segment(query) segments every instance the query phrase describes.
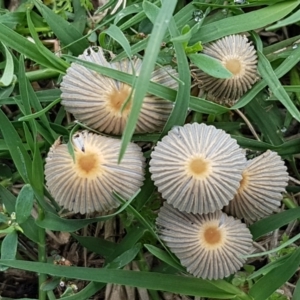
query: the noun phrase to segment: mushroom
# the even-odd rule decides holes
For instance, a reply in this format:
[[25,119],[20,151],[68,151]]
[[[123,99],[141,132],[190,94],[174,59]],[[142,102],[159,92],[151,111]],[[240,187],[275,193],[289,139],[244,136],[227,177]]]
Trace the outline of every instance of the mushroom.
[[284,192],[288,181],[288,175],[286,166],[280,156],[275,152],[269,150],[259,156],[248,161],[242,175],[242,179],[238,190],[232,201],[229,202],[228,206],[224,207],[224,211],[229,214],[237,217],[241,219],[244,218],[247,222],[252,223],[275,212],[281,204],[282,196],[281,192]]
[[224,206],[228,204],[235,194],[240,184],[242,177],[242,172],[245,166],[246,160],[245,156],[235,140],[223,131],[212,126],[208,126],[204,124],[193,123],[173,128],[157,145],[151,155],[150,166],[151,177],[162,196],[170,204],[181,211],[191,212],[200,214],[212,212],[219,210]]
[[[67,111],[73,114],[76,119],[94,129],[107,134],[112,134],[119,135],[123,133],[132,105],[131,99],[134,91],[130,85],[100,74],[76,63],[72,63],[61,83],[62,99],[62,103]],[[137,133],[160,131],[163,127],[169,116],[173,108],[173,103],[155,96],[147,94],[144,99],[136,128]],[[119,62],[108,62],[105,57],[103,50],[99,47],[90,47],[79,58],[105,67],[135,75],[139,75],[142,64],[142,60],[135,57],[132,61],[132,66],[129,59],[125,59]],[[178,85],[175,79],[177,72],[169,66],[153,70],[151,81],[171,88],[176,89]]]
[[212,101],[219,103],[219,104],[231,106],[236,103],[243,94],[258,80],[257,67],[257,56],[253,45],[249,41],[246,36],[238,35],[229,35],[211,44],[204,47],[203,53],[217,59],[233,74],[231,78],[223,79],[213,77],[194,67],[192,69],[195,79],[200,82],[200,87],[208,93],[207,98]]
[[113,190],[125,198],[129,198],[134,195],[142,185],[144,180],[144,168],[145,164],[143,155],[139,146],[132,143],[129,144],[121,163],[118,165],[118,155],[120,150],[121,144],[120,140],[94,134],[86,131],[74,133],[72,141],[74,152],[74,160],[70,153],[66,144],[62,144],[58,139],[50,149],[46,159],[45,170],[45,174],[47,186],[50,192],[57,202],[65,208],[76,213],[79,212],[82,214],[96,211],[100,212],[107,211],[120,205],[118,201],[113,198]]
[[200,277],[204,279],[221,279],[234,273],[240,269],[245,262],[244,256],[250,253],[252,246],[252,236],[248,228],[240,221],[228,216],[220,211],[203,215],[181,212],[164,202],[164,206],[161,208],[156,220],[159,236],[179,259],[182,265],[186,267],[187,271],[196,277]]

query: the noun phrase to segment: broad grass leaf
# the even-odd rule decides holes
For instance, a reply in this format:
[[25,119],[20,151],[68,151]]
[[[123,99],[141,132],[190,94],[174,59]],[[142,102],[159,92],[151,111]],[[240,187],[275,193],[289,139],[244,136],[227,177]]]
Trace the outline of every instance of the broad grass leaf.
[[73,54],[77,56],[83,53],[85,49],[89,47],[89,44],[87,39],[70,23],[57,14],[39,1],[34,1],[35,5],[38,9],[55,34],[64,46],[66,46]]
[[106,265],[106,268],[111,269],[119,269],[131,262],[136,256],[139,252],[141,250],[142,246],[139,242],[138,244],[136,244],[131,248],[125,251],[113,260]]
[[284,156],[291,155],[299,153],[299,150],[300,138],[290,140],[283,143],[281,145],[275,146],[271,144],[239,136],[233,135],[232,136],[233,138],[237,140],[238,144],[244,148],[248,148],[257,151],[261,151],[272,150],[278,152],[279,155]]
[[[143,9],[141,3],[136,3],[134,4],[129,6],[123,9],[119,12],[117,13],[115,18],[114,21],[114,25],[117,25],[118,22],[129,15],[140,13],[144,10]],[[130,21],[132,21],[132,17],[131,16]],[[122,23],[120,26],[124,26]]]
[[6,12],[6,13],[1,15],[0,18],[0,22],[10,28],[14,28],[16,25],[24,23],[24,21],[26,18],[25,12],[21,12],[16,11],[12,12]]
[[156,257],[163,261],[174,268],[181,272],[186,272],[186,269],[178,262],[174,261],[174,259],[165,251],[157,247],[150,244],[146,244],[144,245],[147,250]]
[[203,25],[195,35],[191,38],[190,43],[193,44],[199,41],[199,40],[203,43],[207,43],[218,39],[231,34],[235,34],[248,31],[257,29],[262,28],[279,20],[283,18],[296,8],[300,3],[297,1],[283,1],[285,2],[278,3],[259,9],[243,14],[230,17]]
[[86,236],[82,236],[74,234],[72,234],[73,238],[74,238],[84,247],[90,251],[94,253],[99,254],[105,257],[107,257],[114,251],[117,246],[118,245],[114,243],[101,238]]
[[292,300],[296,300],[300,299],[300,280],[298,279],[296,286],[296,288],[294,290],[293,296]]
[[[0,38],[1,42],[5,44],[8,47],[13,49],[41,65],[55,70],[60,73],[64,73],[64,72],[68,65],[69,64],[65,63],[65,67],[57,66],[51,59],[49,60],[44,56],[40,52],[38,47],[27,39],[13,30],[4,25],[0,23]],[[50,56],[56,56],[52,52]],[[58,59],[58,57],[55,58]]]
[[27,9],[26,14],[27,18],[28,28],[33,39],[37,50],[38,50],[39,54],[37,55],[38,57],[42,56],[51,63],[53,69],[62,72],[60,73],[65,73],[66,70],[69,66],[69,64],[60,58],[43,45],[43,44],[38,35],[36,31],[33,23],[31,17],[31,11]]
[[111,24],[109,28],[102,32],[99,36],[99,43],[104,49],[107,42],[106,41],[106,35],[108,35],[120,44],[125,51],[128,57],[131,58],[131,50],[130,45],[124,34],[116,25],[112,24]]
[[[160,139],[165,135],[176,125],[184,125],[188,111],[189,103],[186,99],[189,99],[190,96],[191,82],[189,64],[186,56],[184,48],[184,44],[180,42],[174,42],[174,46],[177,59],[177,63],[179,76],[178,85],[178,89],[175,101],[174,107],[160,135]],[[176,37],[180,36],[180,33],[176,26],[174,19],[175,18],[171,18],[169,28],[169,30],[171,37]]]
[[285,262],[285,263],[273,269],[259,280],[251,287],[248,295],[252,297],[256,300],[263,300],[268,299],[268,297],[272,295],[275,291],[288,281],[295,273],[299,266],[300,262],[300,248],[299,248],[293,252]]
[[[29,271],[52,275],[53,276],[59,276],[97,282],[120,284],[155,290],[160,290],[174,293],[187,295],[221,299],[228,299],[241,297],[245,300],[252,300],[244,292],[230,284],[221,280],[209,281],[198,278],[150,272],[139,271],[139,272],[124,270],[105,269],[107,268],[100,269],[77,267],[66,267],[44,263],[23,261],[5,260],[0,259],[0,264]],[[223,285],[225,285],[230,291],[225,291]]]
[[253,237],[254,241],[255,240],[262,236],[283,226],[295,220],[300,217],[300,207],[296,207],[298,208],[291,209],[275,214],[263,219],[258,221],[250,226],[249,228]]
[[300,121],[300,113],[295,105],[290,98],[287,93],[282,86],[275,73],[271,65],[265,56],[259,51],[257,51],[258,57],[259,57],[258,66],[258,70],[268,85],[272,92],[278,99],[286,108],[293,117],[298,121]]
[[284,27],[291,24],[296,23],[300,21],[300,11],[298,10],[286,18],[277,22],[277,23],[266,28],[266,31],[270,31],[275,29]]
[[2,73],[0,80],[0,87],[4,87],[8,86],[12,83],[14,76],[14,65],[12,56],[6,45],[0,42],[1,48],[3,48],[4,52],[3,50],[6,59],[5,62],[5,67]]
[[245,111],[247,115],[252,122],[259,131],[263,137],[264,141],[270,144],[278,146],[284,143],[281,130],[283,126],[283,121],[275,102],[274,104],[268,101],[265,101],[265,97],[260,94],[253,99],[246,107],[245,105]]
[[[281,78],[283,76],[293,68],[300,60],[300,47],[297,47],[275,70],[274,72],[277,78]],[[235,105],[231,107],[231,109],[235,109],[240,108],[244,106],[250,102],[259,92],[267,86],[267,81],[263,79],[258,82],[244,95],[241,98]]]
[[0,129],[11,156],[18,171],[25,183],[28,183],[30,179],[32,169],[31,164],[31,159],[24,146],[21,139],[12,124],[6,116],[2,110],[0,110]]

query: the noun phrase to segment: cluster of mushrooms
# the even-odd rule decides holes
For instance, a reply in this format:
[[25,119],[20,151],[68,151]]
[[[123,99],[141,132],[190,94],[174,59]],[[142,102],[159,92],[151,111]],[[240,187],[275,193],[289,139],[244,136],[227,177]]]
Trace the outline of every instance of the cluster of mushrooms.
[[[241,219],[250,224],[276,211],[281,203],[282,196],[288,181],[288,175],[284,163],[276,152],[268,151],[250,161],[246,159],[245,152],[230,135],[219,129],[203,124],[194,123],[175,127],[157,144],[151,154],[150,167],[151,177],[165,201],[156,221],[160,237],[192,275],[206,279],[217,279],[226,277],[240,269],[245,261],[244,256],[250,253],[252,246],[252,236],[246,225]],[[45,174],[48,189],[58,203],[68,210],[83,213],[108,211],[121,205],[113,196],[113,190],[127,200],[134,195],[143,184],[145,169],[145,160],[140,147],[134,143],[130,143],[120,164],[118,164],[118,155],[121,144],[119,139],[100,135],[84,130],[74,134],[71,141],[72,149],[58,139],[51,148],[46,159]],[[62,96],[62,103],[67,111],[73,114],[77,120],[102,133],[118,135],[122,134],[131,108],[132,88],[128,85],[100,74],[73,62],[61,84]],[[224,104],[233,104],[257,79],[255,49],[244,36],[235,35],[224,38],[206,47],[203,52],[217,58],[234,74],[232,78],[223,80],[211,78],[198,69],[199,82],[214,102],[217,97]],[[148,94],[144,100],[143,105],[136,128],[136,133],[153,132],[161,130],[173,108],[172,102]],[[131,63],[127,59],[116,63],[107,61],[102,48],[94,47],[87,50],[79,58],[110,68],[138,75],[143,61],[135,57]],[[151,80],[171,88],[177,89],[176,71],[168,66],[153,71]],[[222,89],[216,91],[217,84]]]

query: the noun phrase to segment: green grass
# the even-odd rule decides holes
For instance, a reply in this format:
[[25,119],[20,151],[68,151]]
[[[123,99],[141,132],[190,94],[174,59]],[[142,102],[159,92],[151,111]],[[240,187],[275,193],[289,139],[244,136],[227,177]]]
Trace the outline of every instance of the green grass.
[[[70,64],[75,62],[102,74],[134,86],[133,107],[121,139],[122,147],[118,157],[121,161],[129,141],[140,142],[151,146],[146,149],[145,156],[149,158],[151,147],[174,127],[193,121],[204,122],[225,130],[245,149],[262,152],[268,149],[275,151],[285,160],[290,175],[300,181],[299,168],[300,139],[298,135],[300,116],[300,80],[298,64],[300,59],[300,46],[293,45],[300,38],[293,35],[299,28],[299,1],[269,1],[249,0],[245,5],[236,5],[230,0],[226,6],[222,1],[190,1],[178,0],[150,1],[128,0],[125,8],[120,7],[113,16],[108,12],[104,18],[90,19],[95,10],[86,11],[89,0],[74,1],[66,0],[61,1],[62,6],[50,4],[46,6],[37,0],[26,1],[13,12],[6,11],[1,0],[0,15],[0,206],[0,232],[1,252],[0,267],[3,272],[9,267],[36,272],[39,278],[39,288],[36,292],[36,297],[41,300],[58,298],[57,286],[61,277],[66,281],[81,280],[89,282],[77,293],[70,292],[65,299],[87,299],[104,289],[107,283],[112,283],[147,289],[152,299],[161,299],[160,291],[217,299],[232,299],[257,300],[276,299],[274,292],[288,282],[295,285],[293,300],[300,299],[300,289],[295,276],[300,263],[300,250],[297,240],[292,239],[297,233],[291,231],[290,240],[280,248],[274,248],[278,254],[282,247],[288,248],[293,241],[295,249],[274,261],[268,260],[251,274],[245,274],[247,282],[238,286],[234,285],[233,276],[223,280],[211,281],[188,276],[178,260],[161,241],[155,230],[155,220],[160,201],[148,170],[144,184],[136,195],[127,201],[115,195],[123,203],[116,212],[103,216],[89,216],[74,219],[64,217],[61,209],[46,189],[44,179],[44,168],[45,158],[50,147],[59,136],[67,140],[75,125],[60,104],[60,91],[57,87]],[[215,61],[210,61],[192,52],[206,44],[228,35],[249,32],[258,54],[258,68],[260,79],[233,107],[228,108],[191,94],[191,79],[189,60],[196,61],[213,74],[225,77],[229,74]],[[46,230],[70,233],[72,241],[76,241],[85,251],[104,258],[105,262],[102,268],[52,265]],[[147,134],[133,134],[144,97],[148,93],[173,101],[174,108],[162,132]],[[288,224],[300,219],[300,210],[291,199],[298,200],[299,185],[295,184],[288,186],[283,211],[252,224],[250,229],[255,241],[260,242],[267,235],[277,230],[282,233]],[[137,54],[143,57],[143,66],[139,77],[84,61],[77,58],[90,44],[94,37],[93,45],[100,45],[114,52],[117,60]],[[164,86],[149,81],[154,67],[163,62],[171,64],[178,70],[178,92]],[[94,228],[117,216],[126,233],[118,243],[93,235]],[[285,31],[291,35],[271,44],[260,32],[261,27],[280,36]],[[144,256],[147,251],[160,263],[152,269],[144,262]],[[259,137],[255,138],[235,109],[243,112]],[[61,53],[55,53],[54,48],[46,45],[45,40],[60,40]],[[122,269],[133,261],[138,262],[141,273]],[[52,87],[37,90],[32,82],[52,82]],[[203,18],[195,22],[193,13],[199,10],[203,11]],[[112,10],[117,1],[110,1],[106,6]],[[31,216],[32,207],[37,211],[37,218]],[[143,37],[136,32],[145,32]],[[31,252],[32,246],[38,254]],[[79,123],[77,128],[85,128]]]

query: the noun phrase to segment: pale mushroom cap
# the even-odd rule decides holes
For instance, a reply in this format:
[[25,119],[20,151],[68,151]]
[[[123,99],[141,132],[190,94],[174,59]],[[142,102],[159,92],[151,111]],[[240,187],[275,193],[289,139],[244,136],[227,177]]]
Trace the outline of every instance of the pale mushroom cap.
[[245,155],[243,154],[236,141],[223,131],[212,126],[208,126],[204,124],[193,123],[180,127],[176,127],[169,132],[157,145],[151,155],[150,166],[151,177],[162,196],[170,204],[181,211],[197,213],[207,213],[216,211],[228,204],[235,194],[239,187],[246,161]]
[[[61,85],[62,95],[62,103],[67,111],[73,114],[76,119],[92,128],[104,133],[119,135],[123,133],[131,109],[132,89],[129,85],[100,74],[76,63],[72,63],[66,74],[63,78]],[[173,103],[169,101],[148,94],[144,99],[136,129],[137,133],[160,131],[163,127],[169,116],[173,108]],[[142,60],[138,58],[133,58],[133,70],[128,58],[119,62],[113,63],[107,62],[102,49],[99,47],[93,47],[86,50],[79,58],[102,66],[121,71],[126,73],[139,75],[142,64]],[[177,81],[171,76],[177,77],[177,72],[169,66],[153,71],[151,81],[175,89],[178,87]]]
[[56,141],[50,149],[46,159],[45,170],[45,174],[47,186],[50,192],[57,202],[65,208],[71,211],[78,212],[82,214],[96,211],[100,212],[107,211],[120,205],[118,201],[113,198],[113,190],[127,199],[134,195],[142,185],[144,180],[144,168],[145,164],[143,155],[139,146],[135,144],[130,143],[120,164],[118,164],[118,156],[121,144],[120,140],[110,138],[83,131],[73,134],[74,162],[66,144],[60,144],[60,141]]
[[231,106],[248,90],[249,90],[258,79],[257,68],[257,56],[254,47],[245,36],[239,35],[230,35],[204,47],[203,53],[208,55],[221,61],[224,66],[234,75],[228,79],[223,79],[215,78],[198,69],[194,70],[195,76],[200,83],[200,87],[208,92],[208,99],[219,103]]
[[195,214],[189,214],[185,212],[180,212],[165,202],[159,213],[156,221],[160,237],[170,249],[179,259],[182,265],[186,267],[187,271],[195,276],[205,279],[221,279],[234,273],[240,269],[246,261],[242,256],[249,254],[252,247],[252,236],[248,228],[240,221],[228,216],[220,211],[203,215]]
[[282,192],[284,192],[288,182],[288,175],[286,166],[280,156],[275,152],[269,150],[259,156],[249,161],[243,173],[240,187],[237,192],[232,201],[230,201],[228,206],[224,207],[225,212],[241,219],[244,218],[247,222],[252,223],[271,214],[278,209],[281,204],[282,197]]

